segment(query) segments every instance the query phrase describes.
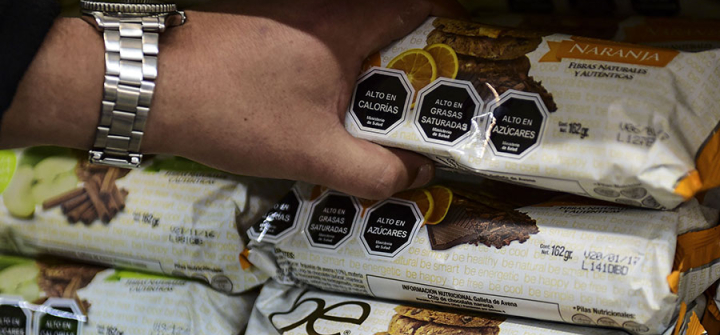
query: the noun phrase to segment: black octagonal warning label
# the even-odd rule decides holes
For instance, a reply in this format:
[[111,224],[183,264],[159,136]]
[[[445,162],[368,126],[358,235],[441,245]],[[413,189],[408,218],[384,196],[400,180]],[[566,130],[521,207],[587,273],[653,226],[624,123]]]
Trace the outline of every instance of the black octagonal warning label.
[[27,310],[20,307],[20,303],[21,299],[0,298],[0,334],[31,334],[31,313]]
[[453,145],[469,135],[472,124],[472,120],[482,108],[482,103],[470,82],[441,78],[421,90],[418,94],[418,102],[419,108],[416,116],[415,123],[425,141],[438,144]]
[[400,254],[411,242],[423,222],[423,218],[417,206],[414,202],[397,199],[389,199],[369,209],[364,223],[362,232],[361,239],[366,251],[369,256],[378,256],[384,258],[393,258]]
[[311,211],[311,215],[305,229],[306,235],[311,246],[326,249],[336,249],[349,239],[353,233],[354,224],[358,217],[360,210],[359,206],[354,198],[350,196],[334,192],[328,192],[324,196],[314,203]]
[[496,155],[514,158],[520,158],[539,145],[548,113],[541,99],[537,94],[514,91],[507,91],[499,100],[492,102],[489,106],[489,112],[494,116],[494,122],[489,122],[491,147]]
[[350,108],[350,115],[361,130],[386,134],[405,120],[414,92],[404,72],[392,69],[374,68],[359,79],[352,97]]
[[269,211],[254,225],[247,231],[249,237],[259,242],[266,242],[277,243],[283,238],[289,235],[297,226],[297,221],[301,203],[294,189],[293,189]]

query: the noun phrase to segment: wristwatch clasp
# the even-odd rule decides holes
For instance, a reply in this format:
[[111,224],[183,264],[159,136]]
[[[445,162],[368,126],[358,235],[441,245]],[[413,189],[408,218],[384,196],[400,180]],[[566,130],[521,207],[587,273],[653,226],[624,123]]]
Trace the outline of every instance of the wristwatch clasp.
[[96,150],[89,150],[89,162],[93,164],[100,164],[107,165],[120,168],[138,168],[141,164],[143,155],[139,153],[128,153],[126,157],[120,158],[116,158],[108,156],[104,152]]

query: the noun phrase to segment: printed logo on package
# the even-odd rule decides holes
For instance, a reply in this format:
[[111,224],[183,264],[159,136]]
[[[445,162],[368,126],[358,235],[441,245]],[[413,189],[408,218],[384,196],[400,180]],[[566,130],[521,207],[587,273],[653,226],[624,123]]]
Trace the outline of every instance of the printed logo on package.
[[254,225],[247,231],[249,237],[259,242],[265,241],[273,243],[277,243],[292,233],[297,227],[298,216],[301,206],[301,202],[296,190],[294,188],[284,197]]
[[428,142],[444,145],[455,145],[471,133],[473,119],[482,109],[483,105],[475,90],[470,82],[441,78],[419,91],[417,104],[419,107],[416,116],[415,124],[424,140]]
[[392,69],[374,68],[359,78],[351,100],[350,115],[361,130],[383,134],[387,134],[405,120],[412,99],[414,95],[414,89],[410,84],[406,74],[402,71]]
[[514,91],[508,91],[496,101],[491,102],[488,106],[489,113],[493,114],[494,122],[489,122],[490,134],[490,146],[496,155],[511,158],[522,158],[534,149],[539,146],[548,112],[540,96],[536,94]]
[[[278,312],[270,314],[268,318],[276,330],[282,334],[298,328],[304,328],[307,335],[318,335],[327,334],[327,323],[331,322],[332,326],[330,331],[336,331],[332,334],[351,334],[348,330],[343,328],[343,324],[361,325],[369,316],[371,311],[371,307],[368,303],[360,301],[345,301],[331,305],[326,306],[327,302],[323,299],[310,297],[311,298],[302,299],[308,292],[306,291],[299,295],[293,304],[291,309],[285,312]],[[350,307],[353,311],[357,310],[357,317],[339,317],[332,311],[345,309]],[[316,323],[322,323],[325,329],[322,333],[316,327]]]
[[354,197],[342,194],[337,192],[329,191],[313,203],[308,222],[305,228],[305,234],[311,246],[322,249],[336,250],[343,244],[350,239],[353,234],[353,223],[357,221],[361,209]]
[[368,210],[364,221],[360,238],[365,250],[368,255],[383,258],[393,258],[400,254],[411,242],[422,225],[424,218],[415,202],[396,199],[387,199]]

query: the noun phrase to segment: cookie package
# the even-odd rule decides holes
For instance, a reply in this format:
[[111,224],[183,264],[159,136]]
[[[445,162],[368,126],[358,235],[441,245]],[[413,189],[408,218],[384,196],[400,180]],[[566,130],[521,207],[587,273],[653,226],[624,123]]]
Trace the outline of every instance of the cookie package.
[[150,159],[148,165],[136,170],[128,170],[88,164],[82,153],[67,149],[51,147],[34,147],[29,149],[0,151],[0,252],[15,253],[30,256],[48,254],[124,268],[203,280],[222,292],[238,293],[262,284],[268,277],[246,261],[246,238],[239,233],[254,223],[291,188],[292,183],[229,175],[181,158],[156,156]]
[[238,334],[246,327],[257,290],[233,296],[220,293],[199,282],[77,263],[56,259],[35,260],[0,254],[0,334],[70,334],[74,335],[95,334],[119,335],[126,334],[194,334],[198,335],[223,334]]
[[[503,316],[430,306],[405,305],[385,300],[360,297],[287,286],[271,281],[265,285],[259,295],[249,321],[247,334],[288,335],[346,334],[391,335],[450,335],[454,334],[475,335],[506,335],[513,334],[536,335],[567,335],[574,334],[597,335],[628,334],[621,330],[573,325],[533,320],[509,316]],[[679,317],[675,319],[674,324],[665,334],[670,335],[701,335],[703,329],[697,313],[703,314],[704,297],[683,307]],[[674,332],[675,324],[679,325],[677,334]]]
[[352,96],[345,120],[346,129],[354,136],[388,146],[411,150],[427,155],[444,168],[468,172],[523,185],[560,191],[633,206],[657,209],[673,209],[699,192],[719,185],[720,132],[716,132],[720,117],[715,111],[720,100],[720,49],[694,53],[560,34],[551,34],[431,17],[416,30],[366,60]]
[[720,278],[720,229],[717,210],[703,207],[694,199],[671,211],[658,211],[619,205],[576,196],[518,186],[485,179],[468,184],[465,177],[459,176],[457,181],[448,179],[427,188],[402,192],[384,201],[370,201],[299,182],[287,196],[246,232],[251,238],[249,260],[284,284],[313,286],[323,290],[340,292],[559,322],[620,328],[640,334],[657,334],[667,330],[680,303],[690,303]]

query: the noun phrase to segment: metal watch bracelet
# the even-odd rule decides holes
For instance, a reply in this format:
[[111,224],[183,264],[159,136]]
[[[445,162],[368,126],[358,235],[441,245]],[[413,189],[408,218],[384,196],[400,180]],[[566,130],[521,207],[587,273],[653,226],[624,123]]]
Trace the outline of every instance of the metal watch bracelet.
[[154,90],[158,69],[159,33],[165,29],[163,17],[122,17],[104,16],[98,19],[103,29],[105,52],[105,63],[104,92],[99,123],[93,147],[89,154],[90,162],[126,168],[138,167],[142,160],[140,148]]

